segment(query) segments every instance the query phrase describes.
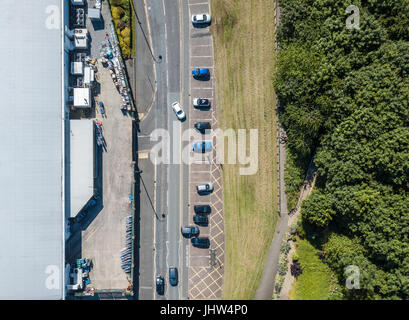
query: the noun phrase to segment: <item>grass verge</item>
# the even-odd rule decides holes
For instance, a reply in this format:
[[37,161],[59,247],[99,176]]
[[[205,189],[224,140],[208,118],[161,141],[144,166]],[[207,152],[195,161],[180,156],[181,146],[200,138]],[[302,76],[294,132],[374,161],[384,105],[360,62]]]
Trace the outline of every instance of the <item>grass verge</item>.
[[258,172],[254,175],[245,176],[239,174],[239,165],[223,165],[223,171],[226,251],[225,256],[225,270],[223,299],[252,299],[259,283],[272,239],[277,218],[277,162],[275,95],[272,80],[274,68],[274,31],[273,0],[242,1],[232,0],[211,0],[211,6],[215,59],[215,71],[217,87],[218,116],[221,128],[246,129],[249,136],[249,129],[258,129]]
[[339,286],[328,265],[321,261],[317,254],[320,251],[314,247],[307,239],[297,241],[296,246],[296,250],[302,269],[302,274],[298,276],[297,280],[293,283],[293,287],[290,291],[290,300],[323,300],[336,299],[336,293],[341,291],[338,290]]

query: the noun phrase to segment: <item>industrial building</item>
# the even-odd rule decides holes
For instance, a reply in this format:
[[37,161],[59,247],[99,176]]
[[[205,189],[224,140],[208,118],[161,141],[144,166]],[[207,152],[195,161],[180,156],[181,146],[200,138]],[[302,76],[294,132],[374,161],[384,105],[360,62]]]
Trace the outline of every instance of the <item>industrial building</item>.
[[[82,64],[80,49],[88,47],[87,30],[81,27],[84,19],[79,8],[74,22],[70,11],[73,5],[81,5],[84,1],[54,0],[33,1],[29,0],[1,0],[0,5],[0,34],[2,39],[0,50],[2,76],[0,90],[2,100],[0,122],[0,262],[0,299],[66,299],[67,285],[72,284],[69,268],[65,260],[65,240],[70,236],[69,219],[77,215],[94,194],[95,138],[95,123],[91,120],[70,120],[70,109],[91,107],[92,95],[90,88],[94,73]],[[81,76],[79,83],[72,83],[72,77]],[[74,24],[79,27],[70,28]]]

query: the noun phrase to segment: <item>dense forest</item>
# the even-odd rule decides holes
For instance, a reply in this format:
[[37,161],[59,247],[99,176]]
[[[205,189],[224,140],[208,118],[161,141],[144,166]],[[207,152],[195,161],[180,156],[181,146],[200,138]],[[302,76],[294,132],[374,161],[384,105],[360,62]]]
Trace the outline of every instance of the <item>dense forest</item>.
[[[295,164],[302,167],[313,157],[318,170],[316,189],[302,205],[302,221],[308,236],[317,235],[320,240],[319,245],[325,255],[325,261],[336,273],[340,283],[345,283],[345,268],[349,265],[357,265],[360,270],[360,290],[343,290],[344,299],[409,299],[409,51],[409,0],[281,0],[281,21],[277,33],[280,49],[277,58],[277,71],[274,77],[275,87],[282,107],[281,121],[287,130],[289,151],[296,160]],[[346,8],[352,4],[360,9],[359,29],[346,28],[346,18],[352,14],[346,12]]]

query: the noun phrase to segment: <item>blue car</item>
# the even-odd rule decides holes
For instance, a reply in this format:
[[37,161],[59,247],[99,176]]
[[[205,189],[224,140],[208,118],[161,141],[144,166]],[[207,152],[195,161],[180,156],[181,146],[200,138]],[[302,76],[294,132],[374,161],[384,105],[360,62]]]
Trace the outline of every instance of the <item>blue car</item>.
[[212,147],[212,143],[209,141],[202,141],[200,142],[194,142],[192,145],[193,151],[195,152],[204,153],[208,151],[211,151]]
[[196,68],[192,70],[192,74],[194,78],[202,78],[207,77],[211,74],[210,73],[209,69],[205,68]]

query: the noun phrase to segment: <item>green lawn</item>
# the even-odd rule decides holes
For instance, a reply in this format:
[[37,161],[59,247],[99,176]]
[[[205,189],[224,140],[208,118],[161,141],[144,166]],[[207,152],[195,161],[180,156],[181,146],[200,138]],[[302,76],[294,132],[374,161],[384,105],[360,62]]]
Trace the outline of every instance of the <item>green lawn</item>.
[[299,261],[302,267],[302,274],[297,279],[293,285],[290,295],[290,299],[297,300],[326,300],[331,299],[331,291],[337,284],[335,280],[331,280],[331,271],[329,267],[321,261],[317,255],[319,251],[307,240],[301,240],[296,242],[296,251],[299,258]]
[[225,259],[223,299],[240,299],[247,300],[253,298],[259,283],[273,236],[278,215],[277,210],[277,161],[275,96],[272,78],[274,70],[274,15],[272,0],[241,1],[231,0],[211,0],[212,24],[211,28],[214,41],[215,71],[217,90],[217,108],[219,124],[221,129],[248,129],[258,129],[258,170],[256,174],[246,176],[239,173],[240,165],[223,164],[223,183],[225,226]]

